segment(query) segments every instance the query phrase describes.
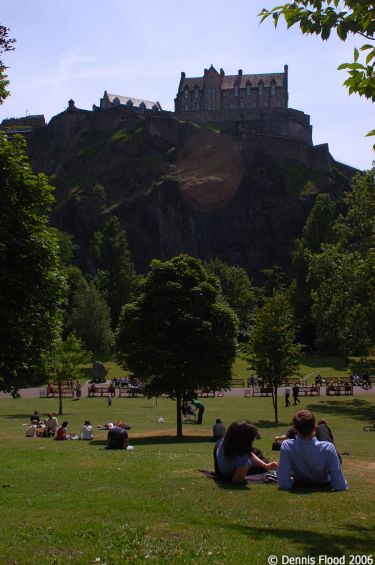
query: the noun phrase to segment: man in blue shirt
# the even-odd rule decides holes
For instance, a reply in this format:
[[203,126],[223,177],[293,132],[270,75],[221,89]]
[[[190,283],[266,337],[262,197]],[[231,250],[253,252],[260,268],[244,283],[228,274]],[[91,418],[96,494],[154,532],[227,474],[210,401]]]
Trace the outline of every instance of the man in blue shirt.
[[314,415],[309,410],[299,410],[293,418],[293,426],[298,436],[293,440],[285,440],[282,444],[280,451],[280,460],[277,469],[278,484],[281,489],[289,490],[297,483],[312,485],[330,485],[333,490],[341,491],[349,489],[343,473],[339,459],[334,444],[324,441],[318,441],[315,436],[316,429]]

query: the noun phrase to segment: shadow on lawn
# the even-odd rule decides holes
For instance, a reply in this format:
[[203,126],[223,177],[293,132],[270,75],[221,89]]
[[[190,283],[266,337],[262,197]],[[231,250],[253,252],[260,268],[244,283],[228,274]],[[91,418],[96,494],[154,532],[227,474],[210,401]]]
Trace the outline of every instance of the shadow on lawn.
[[[236,524],[227,524],[225,527],[230,530],[240,531],[249,538],[258,541],[261,536],[272,536],[277,537],[284,541],[288,540],[294,545],[299,547],[300,551],[308,555],[320,555],[329,553],[329,555],[341,555],[346,552],[355,553],[372,553],[375,528],[360,527],[352,524],[348,524],[341,534],[333,533],[329,533],[298,529],[294,530],[288,530],[281,528],[270,528],[258,527],[254,525],[248,526]],[[224,524],[220,523],[221,529]],[[324,523],[320,525],[324,528]]]
[[[129,440],[131,445],[147,445],[170,444],[174,444],[205,443],[209,442],[215,445],[211,440],[211,435],[203,436],[193,436],[195,435],[183,436],[182,438],[178,438],[174,436],[164,435],[155,436],[133,437],[130,436]],[[106,440],[91,440],[89,445],[105,445],[107,444]]]
[[373,404],[365,400],[356,399],[350,400],[344,400],[346,401],[334,400],[327,400],[318,404],[308,404],[305,408],[316,414],[328,414],[344,416],[349,416],[357,420],[368,420],[370,412],[373,408]]

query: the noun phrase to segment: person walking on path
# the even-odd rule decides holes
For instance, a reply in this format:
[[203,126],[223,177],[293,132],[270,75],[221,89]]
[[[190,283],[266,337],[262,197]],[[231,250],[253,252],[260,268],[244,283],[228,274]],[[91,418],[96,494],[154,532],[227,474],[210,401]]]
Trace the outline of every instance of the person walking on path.
[[109,394],[107,398],[107,405],[108,407],[112,405],[112,398],[110,394]]
[[300,403],[299,394],[299,385],[300,384],[296,383],[293,385],[292,392],[294,401],[294,405],[296,405]]
[[289,400],[291,392],[290,386],[288,385],[287,385],[284,392],[285,402],[285,407],[289,407],[290,406],[290,402]]

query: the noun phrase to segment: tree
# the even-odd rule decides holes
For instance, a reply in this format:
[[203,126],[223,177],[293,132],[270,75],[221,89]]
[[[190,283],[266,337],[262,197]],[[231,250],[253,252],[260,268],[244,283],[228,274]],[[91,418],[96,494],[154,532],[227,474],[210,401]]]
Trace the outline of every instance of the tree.
[[111,328],[111,324],[109,308],[106,303],[103,297],[93,283],[77,291],[74,297],[74,304],[68,325],[85,344],[87,348],[97,354],[109,354],[112,350],[114,342],[114,337]]
[[237,266],[231,266],[220,259],[216,258],[209,261],[205,264],[205,268],[208,272],[217,276],[220,281],[223,297],[227,303],[236,313],[240,321],[242,331],[247,331],[249,323],[249,316],[255,306],[256,300],[255,292],[250,279],[245,270]]
[[298,369],[298,357],[301,347],[295,343],[294,322],[292,312],[286,297],[283,293],[279,292],[270,297],[265,299],[263,307],[257,309],[254,316],[254,323],[251,331],[249,349],[249,360],[258,375],[267,385],[272,387],[272,399],[276,424],[278,421],[278,399],[277,395],[278,387]]
[[320,254],[310,254],[309,263],[308,283],[312,289],[312,318],[315,325],[317,347],[325,352],[333,353],[366,355],[374,344],[375,326],[374,271],[375,213],[375,188],[374,169],[354,176],[352,180],[352,191],[346,195],[345,200],[348,207],[345,214],[337,219],[333,228],[335,235],[333,243],[324,245]]
[[59,392],[59,415],[63,415],[62,404],[62,396],[61,391],[62,381],[65,379],[77,380],[85,375],[81,368],[82,364],[87,363],[90,359],[90,353],[85,349],[81,340],[72,333],[71,332],[65,341],[61,340],[56,344],[53,356],[49,359],[50,367],[57,381]]
[[54,233],[48,226],[50,210],[53,201],[52,190],[43,174],[33,174],[24,150],[25,143],[21,137],[9,142],[4,135],[0,133],[0,330],[0,390],[11,391],[26,383],[32,382],[43,352],[52,349],[61,329],[61,309],[65,293],[65,281],[59,261],[57,240]]
[[192,399],[197,388],[206,387],[215,390],[229,386],[231,381],[231,369],[236,351],[237,317],[229,307],[217,301],[220,289],[217,279],[208,274],[198,259],[183,254],[163,263],[155,259],[151,264],[151,269],[144,282],[143,291],[136,301],[125,306],[122,311],[116,335],[116,357],[122,367],[131,371],[146,382],[148,394],[157,396],[164,393],[176,399],[177,429],[177,437],[182,436],[181,403],[183,399]]
[[[342,41],[346,40],[348,34],[357,35],[366,40],[373,42],[375,29],[374,4],[373,0],[298,0],[291,3],[286,3],[269,10],[263,9],[259,15],[262,22],[267,18],[272,17],[276,28],[280,17],[284,17],[288,28],[298,23],[303,34],[316,34],[324,40],[328,39],[332,31],[336,30],[337,35]],[[355,93],[375,101],[375,75],[374,71],[375,59],[375,49],[373,44],[365,43],[358,49],[354,48],[354,59],[352,63],[343,63],[337,69],[348,69],[349,78],[344,82],[350,94]],[[367,135],[375,135],[374,130]],[[360,53],[364,58],[360,62]]]
[[93,251],[99,261],[99,269],[95,281],[97,286],[105,298],[110,308],[112,321],[112,326],[116,327],[122,306],[130,300],[133,288],[136,281],[136,274],[130,258],[130,254],[127,243],[125,231],[123,230],[117,217],[113,215],[104,226],[102,230],[94,234],[93,243]]
[[314,346],[314,325],[311,315],[312,296],[311,298],[312,285],[312,281],[308,280],[309,264],[309,259],[312,253],[320,253],[322,243],[329,243],[333,241],[334,235],[333,229],[335,213],[335,204],[331,199],[329,195],[321,193],[317,197],[314,205],[308,217],[304,227],[301,239],[297,239],[295,243],[295,248],[292,255],[292,265],[294,278],[287,292],[288,299],[293,307],[296,320],[299,327],[298,337],[305,343],[312,347]]
[[356,251],[343,250],[339,245],[330,245],[325,247],[323,253],[312,256],[309,271],[309,278],[313,279],[315,288],[312,292],[312,317],[316,327],[316,344],[319,350],[327,354],[358,355],[367,355],[369,350],[374,343],[375,327],[375,303],[374,299],[375,277],[375,254],[373,249],[364,258]]
[[[9,38],[8,35],[9,29],[4,26],[0,25],[0,54],[14,50],[15,39]],[[0,104],[2,104],[5,98],[10,95],[7,89],[9,82],[4,72],[6,67],[0,58]]]

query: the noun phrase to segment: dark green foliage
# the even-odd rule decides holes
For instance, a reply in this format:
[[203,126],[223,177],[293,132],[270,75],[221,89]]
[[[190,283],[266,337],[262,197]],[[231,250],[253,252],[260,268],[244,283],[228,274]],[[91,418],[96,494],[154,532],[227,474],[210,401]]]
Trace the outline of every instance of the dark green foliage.
[[249,360],[259,377],[272,387],[273,392],[272,397],[276,423],[278,421],[277,388],[298,369],[300,348],[295,342],[294,320],[292,312],[286,296],[280,292],[265,300],[264,305],[255,312],[250,338],[249,351]]
[[142,293],[135,302],[129,304],[123,308],[116,334],[116,354],[119,364],[147,382],[149,395],[165,393],[177,399],[177,436],[182,435],[180,406],[183,397],[192,398],[196,389],[202,387],[207,387],[215,390],[229,386],[231,379],[231,369],[236,350],[237,319],[231,308],[217,302],[220,288],[217,279],[208,274],[199,260],[185,255],[181,255],[163,263],[156,260],[152,262],[150,272],[145,279]]
[[112,351],[113,343],[113,334],[111,329],[110,312],[108,307],[103,297],[93,283],[89,285],[83,286],[75,293],[73,306],[68,325],[84,343],[89,350],[97,354],[108,354]]
[[313,299],[312,316],[316,327],[317,345],[322,351],[332,353],[339,352],[344,355],[355,354],[366,355],[375,343],[375,282],[374,278],[375,266],[374,244],[375,240],[375,190],[374,169],[353,177],[352,191],[344,198],[348,207],[346,214],[338,219],[334,227],[336,243],[324,246],[323,253],[310,257],[309,280],[313,286],[312,299]]
[[0,336],[0,389],[10,390],[31,381],[43,353],[52,347],[59,333],[60,327],[60,312],[65,292],[65,282],[59,261],[59,250],[55,232],[48,227],[50,209],[53,201],[52,190],[43,174],[34,175],[31,169],[24,151],[25,144],[21,137],[9,142],[1,134],[0,141]]
[[79,247],[73,241],[73,236],[61,230],[55,229],[55,234],[58,242],[59,250],[59,255],[61,264],[67,267],[67,266],[71,265],[74,256]]
[[[15,39],[9,38],[8,35],[9,29],[4,26],[0,25],[0,54],[1,56],[4,52],[8,52],[14,50]],[[6,68],[2,60],[0,58],[0,104],[2,104],[4,100],[9,94],[7,87],[9,83],[6,76],[4,72]]]
[[299,329],[298,334],[299,339],[311,347],[314,347],[314,325],[311,318],[311,306],[312,302],[311,291],[313,290],[312,281],[308,280],[309,264],[309,259],[312,253],[321,253],[321,244],[332,242],[334,235],[333,228],[335,213],[335,204],[328,194],[318,194],[317,198],[304,227],[301,239],[296,240],[295,247],[292,257],[293,274],[294,278],[288,290],[288,297],[294,309],[294,312]]
[[263,296],[270,297],[276,292],[283,292],[285,289],[285,274],[282,270],[280,266],[276,265],[268,269],[262,269],[260,272],[263,279],[263,283],[261,289],[261,293]]
[[101,231],[94,234],[93,243],[93,250],[99,262],[99,268],[96,276],[95,283],[105,298],[110,308],[113,328],[117,325],[121,307],[130,301],[133,288],[136,282],[136,274],[130,257],[125,232],[116,216],[112,216],[107,222]]
[[222,294],[224,299],[227,303],[236,313],[240,321],[241,326],[241,330],[246,331],[249,324],[249,317],[256,304],[256,298],[255,291],[245,270],[240,267],[235,266],[231,266],[216,257],[205,264],[205,268],[208,272],[213,274],[218,277],[221,285]]

